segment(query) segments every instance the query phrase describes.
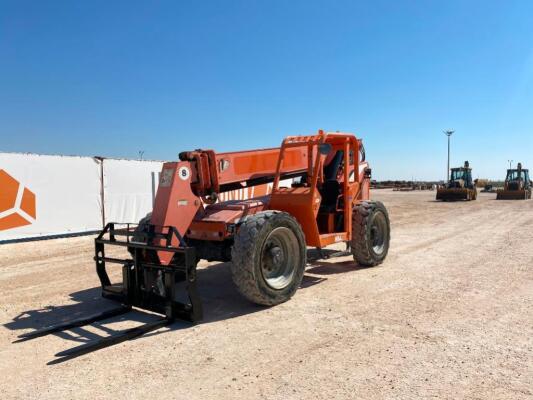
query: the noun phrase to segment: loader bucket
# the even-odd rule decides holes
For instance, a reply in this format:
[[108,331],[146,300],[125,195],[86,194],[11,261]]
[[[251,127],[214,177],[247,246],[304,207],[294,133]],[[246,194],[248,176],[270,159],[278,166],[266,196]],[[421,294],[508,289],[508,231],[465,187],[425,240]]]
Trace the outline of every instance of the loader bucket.
[[523,200],[530,199],[531,197],[531,192],[527,190],[498,190],[497,193],[497,199],[500,200]]
[[468,189],[462,189],[458,188],[456,189],[438,189],[437,192],[436,200],[448,201],[469,200],[469,194]]

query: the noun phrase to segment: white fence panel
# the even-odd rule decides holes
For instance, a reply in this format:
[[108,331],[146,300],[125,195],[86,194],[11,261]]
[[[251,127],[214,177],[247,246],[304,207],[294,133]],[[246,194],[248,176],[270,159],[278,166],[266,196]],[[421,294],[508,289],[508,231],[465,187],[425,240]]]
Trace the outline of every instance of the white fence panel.
[[89,157],[51,156],[30,154],[0,153],[0,241],[45,236],[78,233],[101,229],[100,174],[100,161]]
[[103,162],[104,169],[105,217],[106,222],[137,222],[152,210],[156,191],[159,180],[159,176],[163,162],[151,161],[119,160],[113,159],[105,159]]

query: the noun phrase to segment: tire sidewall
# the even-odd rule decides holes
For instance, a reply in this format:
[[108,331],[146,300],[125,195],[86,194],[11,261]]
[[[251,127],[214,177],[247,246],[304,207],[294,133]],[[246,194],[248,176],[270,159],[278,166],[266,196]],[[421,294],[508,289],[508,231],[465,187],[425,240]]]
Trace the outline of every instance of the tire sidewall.
[[[388,253],[390,242],[390,226],[388,214],[386,210],[382,204],[376,202],[370,213],[368,217],[368,223],[366,229],[366,236],[367,244],[369,252],[372,256],[376,263],[381,263],[386,257]],[[373,248],[372,237],[371,231],[374,221],[379,214],[383,215],[386,222],[385,226],[387,231],[385,236],[384,249],[380,254],[376,253]]]
[[[376,201],[365,200],[357,203],[353,206],[352,227],[351,250],[355,261],[361,266],[372,267],[381,264],[387,256],[390,244],[390,222],[388,213],[383,203]],[[376,254],[373,249],[372,236],[372,225],[375,218],[381,212],[385,219],[387,232],[385,237],[384,250],[380,255]]]
[[[306,264],[306,245],[304,233],[297,220],[287,213],[273,210],[260,212],[248,217],[241,224],[236,234],[232,250],[232,261],[231,266],[232,278],[237,288],[242,295],[252,302],[260,305],[273,306],[289,300],[301,284]],[[261,252],[270,233],[275,229],[280,227],[287,228],[293,233],[297,240],[300,259],[300,263],[294,266],[294,273],[290,282],[282,289],[275,289],[269,286],[264,278],[261,266]]]

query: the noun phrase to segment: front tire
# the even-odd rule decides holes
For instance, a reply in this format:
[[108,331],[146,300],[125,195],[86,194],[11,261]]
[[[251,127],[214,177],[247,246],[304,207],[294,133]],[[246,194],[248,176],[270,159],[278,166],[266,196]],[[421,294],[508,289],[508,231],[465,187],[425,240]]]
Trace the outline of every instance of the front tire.
[[[131,237],[130,236],[130,241],[135,242],[139,242],[143,243],[144,241],[144,236],[143,231],[144,233],[145,228],[150,222],[152,214],[151,212],[144,217],[140,220]],[[130,247],[128,247],[128,251],[133,257],[134,253],[134,249]]]
[[387,256],[390,243],[390,223],[388,213],[382,202],[364,201],[355,205],[352,214],[352,233],[351,248],[354,259],[359,265],[366,266],[375,266],[381,264]]
[[306,244],[304,235],[300,225],[290,214],[278,211],[266,211],[255,214],[242,223],[236,235],[232,251],[232,261],[231,268],[233,281],[241,294],[249,300],[257,304],[270,306],[282,303],[290,299],[301,284],[306,264]]

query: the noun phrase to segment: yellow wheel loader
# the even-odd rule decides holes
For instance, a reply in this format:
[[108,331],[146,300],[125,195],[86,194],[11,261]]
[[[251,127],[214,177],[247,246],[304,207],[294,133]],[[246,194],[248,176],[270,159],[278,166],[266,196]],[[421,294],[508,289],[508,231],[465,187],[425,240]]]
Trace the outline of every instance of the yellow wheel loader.
[[521,163],[518,164],[516,169],[508,169],[506,178],[504,188],[497,191],[497,200],[524,200],[531,199],[532,193],[532,183],[529,177],[529,173],[528,169],[523,169]]
[[451,168],[451,176],[449,182],[445,185],[437,190],[436,200],[447,201],[452,201],[465,200],[469,201],[477,199],[477,189],[475,183],[472,178],[472,170],[469,165],[469,161],[466,161],[463,167],[455,168]]

